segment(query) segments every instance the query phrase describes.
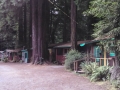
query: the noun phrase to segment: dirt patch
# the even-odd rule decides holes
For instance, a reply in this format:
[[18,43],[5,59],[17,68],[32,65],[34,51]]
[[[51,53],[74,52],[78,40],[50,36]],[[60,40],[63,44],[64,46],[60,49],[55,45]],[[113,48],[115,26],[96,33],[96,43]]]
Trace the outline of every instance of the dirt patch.
[[17,64],[11,63],[0,63],[0,90],[107,90],[107,89],[104,84],[100,85],[99,85],[96,83],[92,83],[86,78],[85,78],[82,76],[74,75],[76,74],[72,72],[68,72],[68,71],[64,69],[64,66],[48,65],[39,65],[23,64],[15,63]]

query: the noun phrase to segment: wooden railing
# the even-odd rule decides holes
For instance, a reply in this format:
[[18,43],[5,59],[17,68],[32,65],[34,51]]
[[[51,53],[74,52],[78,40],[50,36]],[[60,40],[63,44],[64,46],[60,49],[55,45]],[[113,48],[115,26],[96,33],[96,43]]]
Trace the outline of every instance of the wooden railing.
[[72,63],[74,63],[74,71],[77,72],[78,71],[78,67],[79,67],[78,63],[86,60],[86,58],[82,58],[84,59],[76,60]]
[[[103,66],[107,66],[109,61],[109,60],[113,60],[112,58],[96,58],[90,57],[92,58],[87,59],[89,58],[85,58],[78,60],[76,60],[72,63],[74,63],[74,71],[77,72],[78,72],[78,67],[79,67],[78,63],[84,61],[86,61],[88,59],[90,61],[94,62],[99,63],[99,66],[102,66],[102,60],[104,62]],[[113,63],[112,65],[114,66],[115,64],[114,60]],[[99,60],[98,62],[96,61]]]
[[[102,66],[102,61],[104,61],[104,66],[107,66],[109,63],[108,64],[109,60],[113,60],[114,59],[110,58],[95,58],[95,61],[96,63],[98,59],[99,61],[99,66]],[[113,67],[115,64],[115,62],[113,61]]]

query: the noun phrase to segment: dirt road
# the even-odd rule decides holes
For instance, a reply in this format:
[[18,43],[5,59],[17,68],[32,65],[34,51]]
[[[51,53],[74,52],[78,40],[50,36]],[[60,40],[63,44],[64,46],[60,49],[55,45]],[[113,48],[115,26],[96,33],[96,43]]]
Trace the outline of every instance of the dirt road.
[[66,71],[63,66],[47,65],[41,65],[43,66],[37,65],[37,66],[29,64],[24,64],[2,63],[0,61],[0,90],[106,90],[105,86],[96,84],[97,83],[91,83],[88,79],[81,76],[75,75],[75,73]]

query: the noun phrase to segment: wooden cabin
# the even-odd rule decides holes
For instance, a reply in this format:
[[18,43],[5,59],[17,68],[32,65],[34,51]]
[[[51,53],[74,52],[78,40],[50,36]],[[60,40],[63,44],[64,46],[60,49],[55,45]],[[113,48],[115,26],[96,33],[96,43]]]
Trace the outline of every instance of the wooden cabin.
[[19,54],[18,53],[22,50],[20,49],[6,49],[4,52],[4,53],[8,59],[8,61],[12,62],[13,61],[19,61],[20,59]]
[[[103,66],[104,64],[104,66],[108,65],[112,66],[114,65],[114,61],[115,55],[113,52],[108,53],[104,48],[102,45],[98,45],[99,41],[100,40],[87,40],[85,41],[77,41],[77,49],[79,52],[83,52],[87,54],[87,57],[88,59],[94,61],[92,62],[96,62],[101,66]],[[65,54],[69,51],[71,47],[71,43],[69,42],[67,43],[63,43],[51,45],[51,48],[49,48],[50,61],[54,60],[52,59],[56,60],[62,64],[64,63],[65,59]],[[54,54],[54,58],[53,56]]]
[[[50,47],[49,50],[49,57],[51,62],[52,60],[53,59],[54,59],[61,63],[62,65],[64,63],[65,59],[65,55],[71,48],[71,43],[69,42],[67,43],[63,43],[55,44],[48,46]],[[84,47],[81,47],[80,44],[89,42],[91,40],[86,40],[88,41],[78,41],[77,43],[77,47],[78,51],[87,53],[87,47],[89,47],[85,45]],[[54,57],[53,58],[53,56],[54,56]]]

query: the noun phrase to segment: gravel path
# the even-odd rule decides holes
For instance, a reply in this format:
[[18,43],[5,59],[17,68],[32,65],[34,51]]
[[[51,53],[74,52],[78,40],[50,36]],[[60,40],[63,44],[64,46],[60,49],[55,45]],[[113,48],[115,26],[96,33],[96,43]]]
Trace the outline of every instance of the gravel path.
[[17,64],[9,63],[1,63],[0,61],[0,90],[106,90],[105,86],[96,84],[97,83],[91,83],[88,79],[81,76],[76,75],[75,73],[66,71],[63,66],[47,65],[41,65],[43,66],[37,65],[37,66],[29,64],[23,64],[15,63]]

